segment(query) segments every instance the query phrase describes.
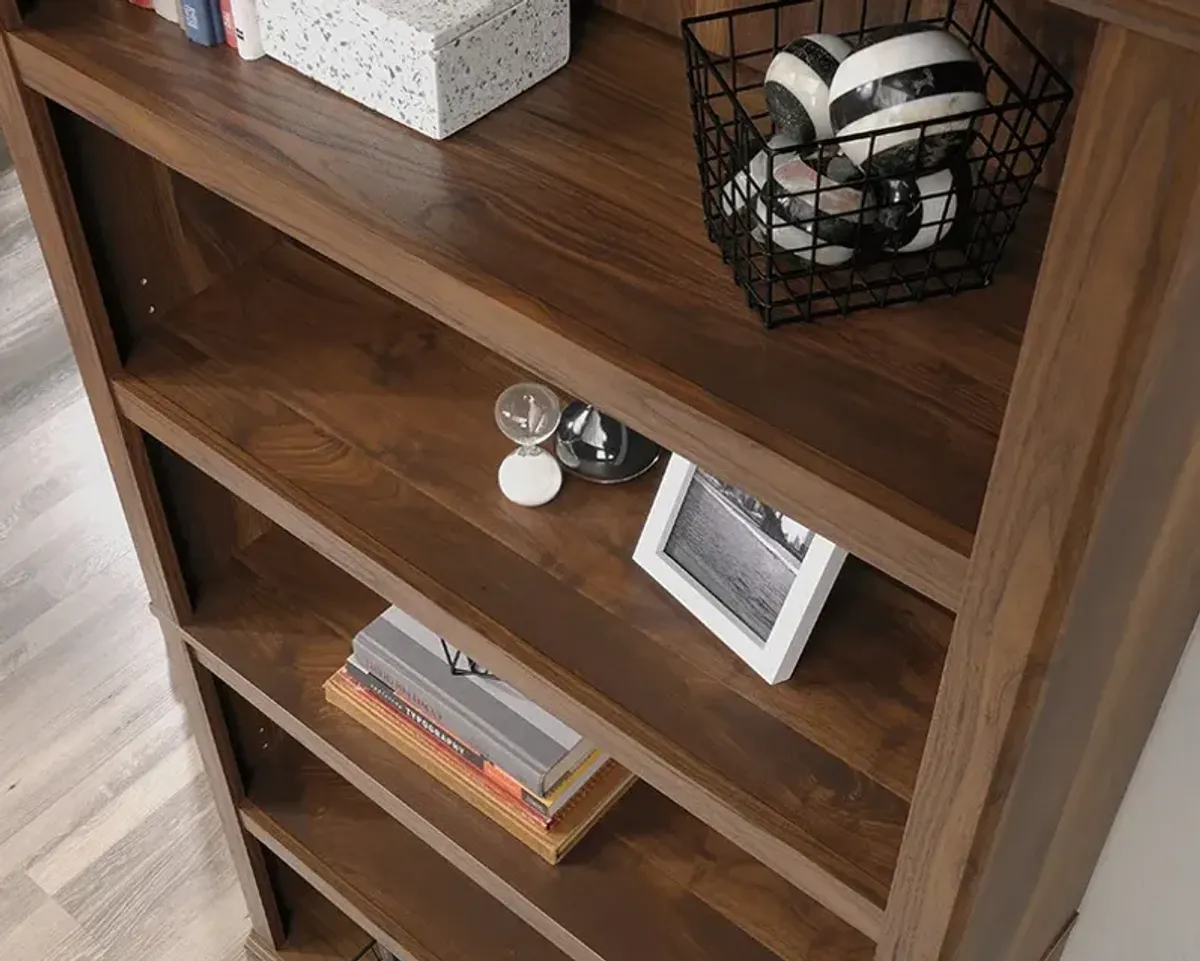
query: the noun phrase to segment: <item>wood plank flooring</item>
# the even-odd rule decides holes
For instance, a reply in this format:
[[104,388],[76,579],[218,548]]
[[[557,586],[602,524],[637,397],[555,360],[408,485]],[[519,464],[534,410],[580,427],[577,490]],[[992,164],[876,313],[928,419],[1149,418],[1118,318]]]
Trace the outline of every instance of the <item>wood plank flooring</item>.
[[242,961],[249,924],[198,756],[181,708],[171,690],[160,632],[148,610],[145,590],[19,188],[0,144],[0,957],[6,961]]

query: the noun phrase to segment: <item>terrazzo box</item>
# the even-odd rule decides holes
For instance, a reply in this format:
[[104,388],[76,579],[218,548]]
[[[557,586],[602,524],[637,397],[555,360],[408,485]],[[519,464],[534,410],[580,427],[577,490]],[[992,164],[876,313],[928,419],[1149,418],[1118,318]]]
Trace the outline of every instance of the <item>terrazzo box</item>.
[[529,88],[567,63],[569,52],[569,0],[257,0],[266,54],[392,119],[441,140]]

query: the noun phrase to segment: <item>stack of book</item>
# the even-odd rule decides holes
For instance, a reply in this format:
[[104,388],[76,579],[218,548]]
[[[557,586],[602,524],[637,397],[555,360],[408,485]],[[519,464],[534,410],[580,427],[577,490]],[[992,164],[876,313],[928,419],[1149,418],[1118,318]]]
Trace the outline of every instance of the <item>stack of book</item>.
[[253,60],[263,56],[256,0],[129,0],[133,5],[154,10],[163,18],[180,26],[191,41],[207,46],[226,45],[237,51],[245,59]]
[[635,778],[565,724],[494,675],[456,668],[459,658],[437,635],[394,606],[357,634],[347,664],[325,683],[326,699],[381,738],[553,864],[560,860],[633,783]]

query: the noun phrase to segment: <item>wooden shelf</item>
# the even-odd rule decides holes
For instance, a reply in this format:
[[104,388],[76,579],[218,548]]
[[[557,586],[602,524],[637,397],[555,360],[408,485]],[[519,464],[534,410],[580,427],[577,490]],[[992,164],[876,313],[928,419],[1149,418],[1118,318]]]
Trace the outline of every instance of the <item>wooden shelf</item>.
[[311,254],[284,243],[189,302],[134,349],[114,390],[129,419],[389,600],[402,605],[572,723],[638,774],[861,928],[875,931],[886,899],[953,621],[947,612],[857,561],[847,565],[793,680],[766,686],[631,562],[631,553],[655,490],[656,478],[610,489],[569,481],[558,501],[536,512],[512,506],[496,490],[494,472],[508,445],[491,422],[495,394],[522,373],[476,344]]
[[[383,607],[377,596],[277,529],[252,544],[219,584],[203,590],[194,620],[182,628],[204,666],[397,821],[394,831],[415,835],[578,960],[683,957],[713,961],[735,956],[743,961],[850,961],[872,957],[871,942],[648,786],[640,784],[605,817],[563,863],[553,868],[378,738],[324,701],[321,685],[346,659],[353,631]],[[269,807],[256,783],[250,797],[260,807]],[[373,832],[389,819],[378,813],[368,818]]]
[[1040,257],[1050,201],[1035,195],[993,288],[959,297],[767,333],[760,328],[705,236],[699,209],[682,54],[675,42],[606,13],[588,17],[570,66],[445,144],[427,141],[272,62],[246,64],[231,53],[189,46],[174,27],[119,0],[63,0],[39,5],[10,42],[24,82],[328,256],[555,383],[606,408],[661,442],[816,528],[870,563],[952,608],[958,603]]
[[270,851],[369,934],[395,954],[418,961],[458,961],[463,958],[508,957],[531,961],[566,961],[562,953],[464,875],[330,771],[294,747],[280,746],[278,754],[253,772],[240,813],[244,827]]

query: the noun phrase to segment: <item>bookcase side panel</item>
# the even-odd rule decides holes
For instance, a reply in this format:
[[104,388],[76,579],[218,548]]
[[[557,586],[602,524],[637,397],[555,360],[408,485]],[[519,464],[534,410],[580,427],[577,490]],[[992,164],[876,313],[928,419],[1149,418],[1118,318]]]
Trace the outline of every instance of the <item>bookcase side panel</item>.
[[1029,961],[1047,950],[1078,904],[1200,602],[1197,554],[1183,539],[1200,521],[1196,459],[1198,350],[1194,313],[1200,228],[1200,90],[1176,81],[1200,70],[1198,55],[1115,27],[1103,26],[1097,42],[987,496],[963,603],[957,619],[886,920],[879,961]]

